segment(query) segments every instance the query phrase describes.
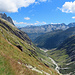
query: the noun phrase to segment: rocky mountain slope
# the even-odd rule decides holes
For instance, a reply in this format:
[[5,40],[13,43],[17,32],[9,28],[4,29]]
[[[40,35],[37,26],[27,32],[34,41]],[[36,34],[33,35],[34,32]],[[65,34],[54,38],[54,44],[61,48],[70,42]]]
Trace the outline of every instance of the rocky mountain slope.
[[60,72],[63,74],[71,75],[75,75],[75,35],[71,36],[64,41],[58,48],[54,50],[50,50],[47,52],[48,56],[52,57],[58,64],[60,68]]
[[[0,75],[60,75],[53,69],[53,65],[54,65],[48,57],[44,56],[45,53],[35,46],[31,41],[26,33],[21,31],[12,24],[9,22],[1,18],[0,19]],[[50,63],[48,67],[48,64],[46,62],[46,61]]]
[[75,27],[72,27],[68,29],[63,31],[64,30],[57,30],[50,32],[44,34],[38,37],[34,40],[34,43],[39,47],[49,49],[55,48],[59,46],[62,42],[70,36],[73,35],[75,35]]
[[6,20],[14,25],[12,18],[8,16],[7,18],[7,16],[4,12],[4,14],[0,13],[0,18],[2,18]]
[[[60,24],[51,24],[39,26],[29,26],[21,28],[21,30],[26,31],[28,33],[44,33],[48,32],[59,29],[63,29],[64,30],[68,28],[69,27],[65,24],[64,23]],[[33,30],[34,28],[34,32]]]
[[67,25],[70,27],[75,27],[75,23],[71,23]]

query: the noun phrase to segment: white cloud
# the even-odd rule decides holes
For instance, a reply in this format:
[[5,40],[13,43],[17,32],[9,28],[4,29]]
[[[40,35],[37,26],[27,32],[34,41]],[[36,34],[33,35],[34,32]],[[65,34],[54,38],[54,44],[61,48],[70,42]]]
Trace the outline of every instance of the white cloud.
[[17,25],[26,25],[24,26],[29,25],[43,25],[47,23],[43,21],[43,22],[36,21],[35,23],[31,23],[21,22],[17,22],[13,20],[14,24]]
[[46,2],[48,0],[37,0],[39,1],[33,0],[0,0],[0,12],[18,12],[18,9],[22,7],[27,7],[32,4],[34,3],[35,4],[41,4],[38,2]]
[[46,2],[48,0],[38,0],[41,2]]
[[47,23],[43,21],[42,24],[47,24]]
[[53,24],[61,24],[59,23],[50,23]]
[[35,4],[41,4],[39,2],[35,2]]
[[47,23],[43,21],[43,22],[36,21],[33,25],[42,25]]
[[59,8],[57,9],[59,9],[63,12],[70,13],[75,13],[75,1],[73,2],[65,2],[65,3],[62,7],[62,8],[57,7]]
[[75,16],[73,16],[72,19],[75,19]]
[[30,20],[30,18],[28,17],[23,18],[26,20]]
[[18,22],[15,20],[13,20],[14,24],[18,24],[16,25],[21,24],[26,24],[26,22]]
[[22,7],[27,7],[32,4],[35,3],[35,0],[0,0],[0,11],[3,12],[18,12],[18,9]]

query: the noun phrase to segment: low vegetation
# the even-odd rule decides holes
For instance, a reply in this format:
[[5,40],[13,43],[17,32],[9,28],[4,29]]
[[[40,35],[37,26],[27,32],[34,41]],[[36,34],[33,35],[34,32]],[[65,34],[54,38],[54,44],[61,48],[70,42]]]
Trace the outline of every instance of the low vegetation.
[[60,68],[60,72],[63,74],[69,74],[74,75],[75,73],[75,66],[74,68],[75,64],[75,35],[71,36],[62,43],[58,48],[54,50],[50,50],[47,52],[48,56],[52,57],[58,64]]
[[[8,22],[2,19],[0,19],[0,75],[59,75],[51,66],[49,67],[44,64],[46,64],[45,61],[42,61],[45,60],[51,61],[46,57],[44,57],[44,54],[46,54],[38,49],[40,48],[35,47],[35,46],[31,41],[27,35],[26,33],[22,32],[16,28],[16,27],[12,25]],[[34,70],[31,69],[33,68],[26,67],[29,65],[36,69],[37,70],[43,72],[41,73],[40,73]],[[43,60],[39,60],[42,59],[43,59]]]

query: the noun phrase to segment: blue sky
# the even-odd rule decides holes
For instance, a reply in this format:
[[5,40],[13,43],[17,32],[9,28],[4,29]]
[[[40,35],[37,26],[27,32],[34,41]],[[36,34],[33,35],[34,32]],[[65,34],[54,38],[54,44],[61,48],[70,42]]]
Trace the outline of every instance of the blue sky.
[[23,27],[29,25],[41,25],[48,24],[63,23],[68,24],[72,22],[75,22],[75,1],[73,0],[6,0],[8,1],[4,0],[0,0],[0,11],[1,13],[5,13],[12,18],[16,26],[19,27],[17,26]]

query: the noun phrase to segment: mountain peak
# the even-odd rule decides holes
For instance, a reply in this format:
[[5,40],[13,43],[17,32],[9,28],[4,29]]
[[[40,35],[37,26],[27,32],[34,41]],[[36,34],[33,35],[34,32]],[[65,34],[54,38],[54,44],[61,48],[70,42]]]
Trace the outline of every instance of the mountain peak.
[[6,17],[8,16],[4,13],[5,14],[0,13],[0,18],[2,18],[6,20],[14,25],[12,18],[10,16]]
[[73,23],[69,23],[68,26],[70,27],[74,27],[75,26],[75,22],[71,22]]

